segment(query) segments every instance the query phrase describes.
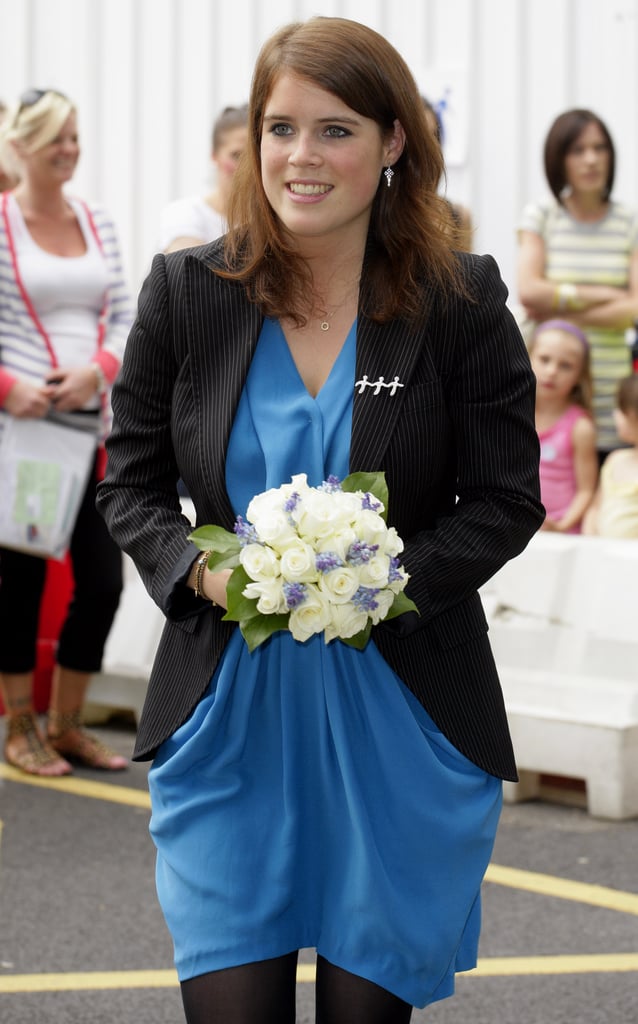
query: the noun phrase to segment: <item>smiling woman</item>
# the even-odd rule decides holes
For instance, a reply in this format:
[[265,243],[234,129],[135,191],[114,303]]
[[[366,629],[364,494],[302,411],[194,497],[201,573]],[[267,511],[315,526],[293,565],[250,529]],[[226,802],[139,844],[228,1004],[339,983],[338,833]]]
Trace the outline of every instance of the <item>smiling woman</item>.
[[[2,194],[0,225],[0,408],[16,419],[41,419],[52,413],[81,414],[84,422],[93,423],[99,442],[107,431],[108,390],[119,368],[131,317],[129,297],[122,277],[121,260],[113,225],[102,209],[66,195],[63,188],[72,178],[80,155],[76,109],[68,98],[55,90],[31,89],[24,93],[2,128],[3,151],[19,169],[19,183],[12,192]],[[70,539],[75,591],[58,644],[46,738],[41,734],[34,715],[33,690],[38,621],[45,580],[45,560],[20,550],[0,549],[0,684],[9,719],[5,755],[10,763],[28,773],[49,776],[69,774],[72,759],[103,769],[123,769],[127,762],[81,728],[81,710],[91,674],[99,670],[104,646],[117,608],[122,584],[121,556],[94,508],[99,463],[96,459]],[[47,502],[27,492],[34,534],[47,522]],[[55,481],[55,458],[45,449],[41,457],[49,463]]]
[[[490,856],[501,803],[501,778],[515,778],[514,758],[477,587],[524,546],[541,521],[532,372],[493,259],[454,253],[437,189],[443,166],[440,147],[428,129],[422,99],[406,63],[383,36],[356,22],[328,17],[285,26],[266,42],[257,60],[249,102],[249,142],[233,180],[227,236],[208,247],[154,258],[114,394],[108,470],[97,499],[114,536],[131,557],[168,620],[152,673],[134,756],[155,759],[149,775],[158,893],[172,935],[188,1024],[292,1024],[295,1018],[295,967],[300,947],[317,947],[317,1020],[334,1024],[406,1024],[413,1004],[424,1005],[453,993],[455,973],[476,964],[481,880]],[[300,587],[292,557],[281,554],[281,627],[250,647],[235,620],[252,611],[240,573],[195,544],[176,497],[177,481],[184,479],[206,538],[236,527],[241,538],[256,496],[268,498],[290,480],[335,495],[353,473],[358,480],[387,476],[387,529],[409,577],[400,614],[388,621],[389,558],[380,559],[377,536],[361,538],[352,524],[300,542],[316,589]],[[367,558],[352,605],[370,615],[370,638],[351,647],[345,619],[336,631],[325,606]],[[298,505],[298,493],[287,495],[286,516]],[[305,621],[305,640],[289,623]]]

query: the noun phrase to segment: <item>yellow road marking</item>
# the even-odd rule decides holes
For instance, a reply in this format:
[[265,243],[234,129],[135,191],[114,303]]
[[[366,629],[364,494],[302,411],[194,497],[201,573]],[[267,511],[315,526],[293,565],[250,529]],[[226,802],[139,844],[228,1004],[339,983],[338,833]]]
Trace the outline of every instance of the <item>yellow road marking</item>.
[[597,885],[578,882],[558,877],[507,867],[491,864],[486,872],[485,880],[500,885],[552,897],[568,900],[634,915],[638,915],[638,894],[613,889]]
[[139,789],[73,777],[50,778],[28,775],[6,764],[0,764],[0,777],[12,782],[44,788],[68,794],[89,798],[105,800],[109,802],[150,809],[150,798],[147,791]]
[[498,957],[486,959],[479,958],[477,968],[468,976],[477,977],[487,977],[525,975],[550,975],[594,973],[638,972],[638,954],[628,953],[626,954],[592,954],[525,957]]
[[[178,985],[176,972],[171,970],[151,970],[8,975],[0,976],[0,994],[17,994],[70,991],[174,988]],[[599,973],[638,972],[638,954],[595,954],[574,956],[501,957],[479,959],[477,968],[461,976],[468,978]],[[298,964],[297,981],[301,983],[315,983],[315,963]]]
[[[638,916],[638,894],[499,865],[491,864],[486,872],[485,881],[498,885]],[[0,975],[0,994],[41,992],[175,987],[178,983],[175,970],[161,970],[43,974]],[[500,957],[479,959],[477,968],[462,976],[471,978],[592,973],[638,972],[638,953],[621,953],[523,957]],[[58,792],[146,809],[150,809],[150,795],[144,790],[72,777],[53,779],[27,775],[5,764],[0,764],[0,777],[8,781],[50,789]],[[315,964],[298,964],[297,981],[312,984],[315,979]]]

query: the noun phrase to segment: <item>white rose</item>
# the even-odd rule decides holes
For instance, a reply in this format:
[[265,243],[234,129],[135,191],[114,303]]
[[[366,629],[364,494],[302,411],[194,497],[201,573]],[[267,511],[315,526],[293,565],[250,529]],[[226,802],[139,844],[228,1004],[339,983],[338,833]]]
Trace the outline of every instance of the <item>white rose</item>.
[[316,552],[334,552],[345,562],[348,551],[352,543],[356,542],[357,536],[350,526],[338,530],[319,540],[316,545]]
[[283,592],[281,576],[278,578],[247,584],[242,593],[247,598],[257,600],[257,609],[262,615],[277,614],[285,614],[288,610]]
[[385,539],[383,546],[383,550],[389,557],[395,557],[404,550],[404,544],[394,527],[388,527]]
[[279,559],[273,550],[260,544],[252,543],[240,549],[239,558],[241,564],[250,578],[255,581],[262,581],[274,578],[280,574]]
[[377,604],[377,608],[370,611],[369,615],[374,626],[385,618],[393,603],[395,595],[391,590],[382,590],[374,597]]
[[265,544],[280,552],[297,541],[297,536],[294,526],[290,521],[289,515],[281,507],[262,510],[252,521],[257,531],[259,539]]
[[378,544],[383,551],[387,533],[387,526],[379,514],[367,509],[362,509],[358,514],[354,524],[354,528],[359,539],[370,545]]
[[302,500],[293,513],[300,536],[312,542],[319,538],[326,538],[350,526],[351,520],[349,505],[344,506],[338,499],[339,495],[334,493],[311,490],[304,495]]
[[303,642],[315,634],[322,632],[331,621],[330,606],[325,597],[313,586],[309,584],[304,602],[290,611],[289,629],[295,640]]
[[261,516],[283,508],[284,501],[280,489],[272,488],[255,496],[248,505],[246,512],[246,517],[248,521],[256,525],[256,520]]
[[311,582],[316,581],[319,575],[315,565],[315,553],[311,545],[298,540],[281,554],[280,569],[283,577],[290,582]]
[[360,582],[364,586],[376,588],[382,588],[387,586],[390,561],[387,555],[379,555],[377,554],[359,567]]
[[351,604],[333,604],[330,609],[331,615],[331,620],[325,630],[325,639],[327,643],[336,638],[346,639],[355,635],[365,629],[368,619],[367,613],[361,611]]
[[359,569],[343,566],[320,575],[318,584],[319,588],[332,603],[342,604],[349,601],[357,590],[360,584]]

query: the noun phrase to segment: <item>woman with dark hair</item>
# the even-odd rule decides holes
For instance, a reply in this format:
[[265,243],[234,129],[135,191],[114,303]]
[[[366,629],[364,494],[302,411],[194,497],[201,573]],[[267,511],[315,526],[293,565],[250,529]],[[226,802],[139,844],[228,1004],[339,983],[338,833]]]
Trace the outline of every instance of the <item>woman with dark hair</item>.
[[630,357],[624,334],[638,316],[638,213],[611,199],[615,170],[615,150],[609,131],[600,118],[590,110],[574,109],[561,114],[553,123],[546,138],[544,150],[545,174],[555,202],[530,204],[524,209],[519,232],[518,295],[528,317],[535,323],[560,315],[585,331],[590,345],[594,391],[594,410],[600,459],[621,443],[612,418],[617,382],[629,372]]
[[[492,258],[455,254],[445,231],[437,189],[443,162],[411,73],[388,41],[366,26],[342,19],[316,18],[282,28],[264,44],[256,63],[249,106],[249,145],[235,178],[226,239],[153,260],[116,388],[108,470],[97,500],[114,536],[135,561],[150,592],[167,616],[138,733],[136,758],[155,758],[150,773],[158,894],[171,932],[188,1024],[294,1022],[297,955],[301,947],[317,948],[317,1019],[325,1024],[402,1024],[412,1009],[453,993],[455,973],[476,963],[481,879],[488,863],[501,804],[501,779],[516,777],[505,712],[477,588],[523,547],[541,522],[532,375],[521,337],[505,306],[506,292]],[[229,528],[257,494],[305,473],[311,485],[356,471],[383,472],[389,488],[388,519],[403,539],[409,594],[419,609],[378,624],[362,650],[317,634],[302,643],[283,628],[251,652],[238,626],[226,619],[228,569],[210,569],[181,512],[175,485],[182,475],[201,523]]]

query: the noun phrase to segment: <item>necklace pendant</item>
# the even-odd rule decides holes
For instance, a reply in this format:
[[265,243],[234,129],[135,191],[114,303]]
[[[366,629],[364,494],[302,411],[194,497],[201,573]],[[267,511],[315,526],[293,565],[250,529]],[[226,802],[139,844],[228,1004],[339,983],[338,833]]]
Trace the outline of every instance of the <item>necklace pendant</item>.
[[330,324],[328,320],[325,320],[321,322],[320,326],[321,330],[325,332],[329,330]]

